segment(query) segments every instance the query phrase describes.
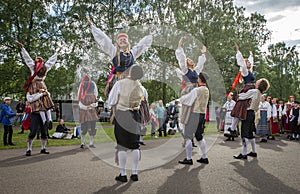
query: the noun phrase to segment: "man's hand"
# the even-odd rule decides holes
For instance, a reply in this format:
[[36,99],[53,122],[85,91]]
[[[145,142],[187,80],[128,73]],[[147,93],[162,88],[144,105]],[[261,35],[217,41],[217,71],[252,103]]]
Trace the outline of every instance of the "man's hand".
[[181,37],[178,43],[178,48],[181,48],[183,43],[183,37]]
[[25,46],[17,40],[16,39],[16,43],[22,48]]

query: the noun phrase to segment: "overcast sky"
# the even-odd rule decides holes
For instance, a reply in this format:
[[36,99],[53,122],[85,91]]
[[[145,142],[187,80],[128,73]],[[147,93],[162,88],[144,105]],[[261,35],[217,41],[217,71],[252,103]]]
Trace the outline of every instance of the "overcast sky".
[[[235,0],[235,5],[242,6],[246,8],[246,13],[258,12],[264,15],[267,21],[267,25],[268,29],[272,31],[272,35],[271,39],[267,44],[282,42],[282,41],[286,42],[288,46],[297,45],[298,50],[300,50],[300,0]],[[263,50],[267,49],[267,45],[266,45]]]

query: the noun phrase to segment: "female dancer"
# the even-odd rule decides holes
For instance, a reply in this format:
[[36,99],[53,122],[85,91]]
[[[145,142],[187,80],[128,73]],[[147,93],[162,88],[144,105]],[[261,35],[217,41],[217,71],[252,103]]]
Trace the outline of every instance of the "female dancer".
[[87,18],[88,22],[91,27],[91,30],[95,40],[99,45],[101,50],[111,58],[113,64],[113,68],[110,75],[109,80],[107,80],[108,83],[105,90],[105,96],[108,97],[109,93],[115,82],[128,76],[128,72],[129,68],[133,65],[136,59],[151,46],[153,37],[153,33],[146,36],[142,39],[140,41],[137,45],[132,48],[130,48],[129,38],[127,34],[123,33],[118,34],[116,38],[117,40],[117,44],[115,47],[112,42],[112,41],[105,33],[95,26],[93,24],[88,15]]
[[[244,86],[240,91],[240,93],[245,93],[250,89],[254,89],[255,87],[255,77],[252,71],[254,62],[252,52],[250,52],[250,55],[248,59],[246,58],[244,59],[242,54],[239,50],[239,46],[235,43],[235,46],[237,53],[236,55],[237,63],[240,67],[240,71],[244,82]],[[231,127],[227,130],[231,131],[232,135],[236,136],[237,127],[239,119],[240,120],[245,120],[247,116],[247,108],[249,107],[251,99],[238,99],[232,111],[231,112],[231,116],[234,117]]]
[[43,122],[44,128],[52,129],[52,123],[51,110],[54,106],[51,98],[46,86],[44,82],[47,73],[52,67],[56,62],[58,53],[63,49],[61,47],[55,54],[50,57],[46,63],[44,63],[44,59],[41,57],[36,57],[34,62],[32,58],[31,58],[26,50],[23,45],[23,44],[18,41],[15,42],[21,47],[21,53],[24,59],[26,64],[29,68],[31,72],[31,75],[23,87],[26,91],[28,97],[34,94],[39,95],[44,92],[48,95],[41,96],[38,100],[32,99],[26,99],[29,101],[32,108],[32,112],[39,112]]

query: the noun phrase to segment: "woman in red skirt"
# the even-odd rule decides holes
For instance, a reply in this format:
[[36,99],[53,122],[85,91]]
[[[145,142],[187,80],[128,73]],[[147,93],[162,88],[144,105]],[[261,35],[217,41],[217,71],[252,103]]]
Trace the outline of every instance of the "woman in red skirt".
[[22,118],[21,132],[18,133],[20,134],[24,134],[24,130],[29,130],[30,126],[30,119],[31,107],[29,102],[27,101],[26,100],[26,105],[23,120]]

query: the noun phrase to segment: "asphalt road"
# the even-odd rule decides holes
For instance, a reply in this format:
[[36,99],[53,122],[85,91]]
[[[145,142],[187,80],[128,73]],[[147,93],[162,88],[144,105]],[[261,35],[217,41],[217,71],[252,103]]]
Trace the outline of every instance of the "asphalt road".
[[[25,157],[25,149],[0,150],[0,193],[73,193],[174,193],[178,194],[193,193],[273,193],[285,193],[289,194],[300,193],[300,142],[286,140],[284,136],[280,139],[266,143],[257,143],[258,158],[250,158],[246,161],[236,160],[232,156],[241,153],[241,139],[234,142],[224,142],[224,137],[215,135],[205,136],[208,146],[208,156],[210,164],[206,165],[197,163],[196,159],[200,158],[199,148],[193,148],[193,155],[194,165],[188,167],[177,163],[185,157],[181,144],[182,138],[150,140],[146,141],[146,146],[142,146],[142,157],[140,163],[139,182],[118,183],[113,179],[119,174],[119,170],[114,163],[114,145],[106,143],[96,145],[95,149],[80,149],[79,146],[49,147],[50,155],[39,155],[39,148],[34,148],[31,157]],[[126,175],[131,176],[129,168]],[[128,165],[130,168],[130,153]]]

